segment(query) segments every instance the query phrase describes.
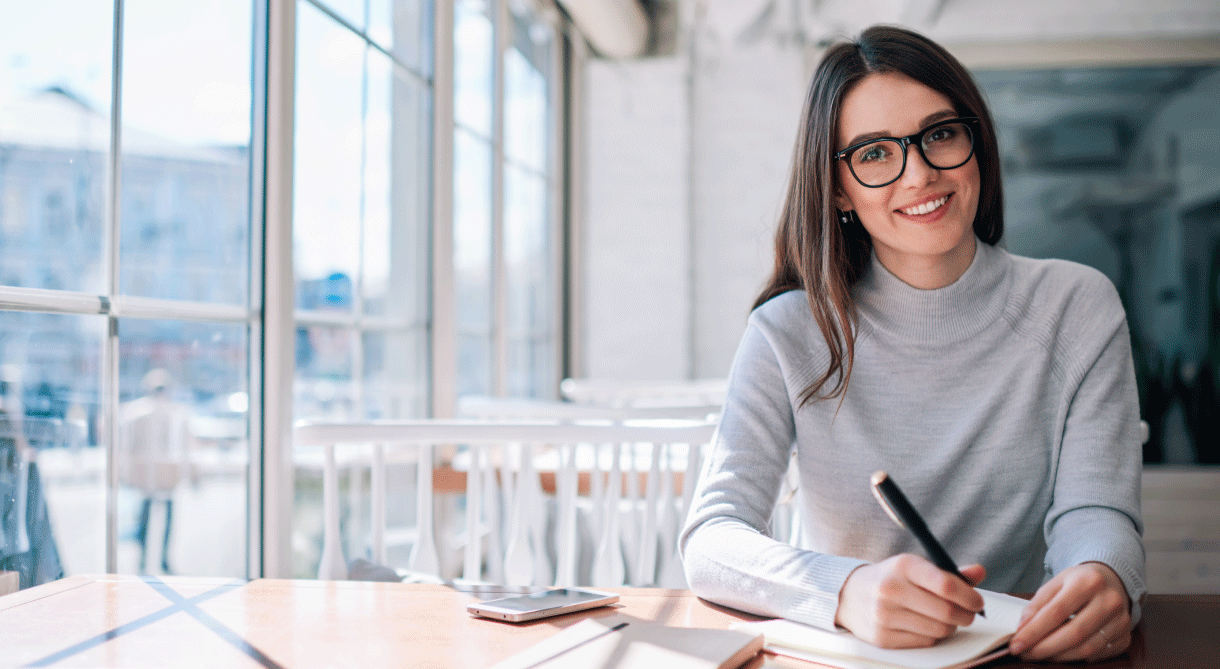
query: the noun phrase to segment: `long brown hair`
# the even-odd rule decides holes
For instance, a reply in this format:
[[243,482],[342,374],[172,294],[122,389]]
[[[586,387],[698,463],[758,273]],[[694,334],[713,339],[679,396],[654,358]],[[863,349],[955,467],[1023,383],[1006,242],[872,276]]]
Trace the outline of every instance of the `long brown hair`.
[[835,44],[824,54],[812,78],[807,95],[795,147],[790,180],[775,239],[775,266],[772,276],[754,303],[754,309],[776,296],[792,290],[805,289],[809,306],[829,348],[830,364],[823,374],[801,392],[801,404],[841,396],[849,380],[854,359],[856,310],[851,290],[867,270],[873,242],[853,212],[845,215],[836,209],[834,196],[838,188],[833,156],[841,100],[854,85],[872,73],[899,72],[948,97],[959,115],[979,117],[981,128],[974,147],[981,179],[977,214],[973,224],[975,235],[988,244],[998,243],[1003,231],[1002,193],[998,149],[990,113],[969,72],[944,48],[918,33],[893,26],[872,26],[854,41]]

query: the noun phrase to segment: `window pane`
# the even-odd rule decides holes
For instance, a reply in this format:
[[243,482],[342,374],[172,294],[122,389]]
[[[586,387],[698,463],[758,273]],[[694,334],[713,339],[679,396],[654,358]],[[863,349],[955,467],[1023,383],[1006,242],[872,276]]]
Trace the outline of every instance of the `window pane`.
[[358,418],[356,391],[353,374],[357,334],[351,329],[322,326],[299,326],[297,330],[296,361],[295,414],[296,419],[319,420],[330,419],[345,420]]
[[549,30],[540,26],[530,29],[518,23],[515,33],[515,45],[506,52],[504,64],[505,88],[505,152],[509,158],[540,171],[547,170],[548,130],[550,124],[548,83],[546,73],[550,72],[550,53]]
[[374,315],[391,315],[408,323],[421,324],[427,320],[430,259],[431,143],[431,99],[428,89],[393,66],[384,54],[370,47],[367,95],[364,226],[364,313]]
[[365,416],[370,419],[413,418],[424,417],[428,412],[429,388],[427,332],[422,329],[405,332],[364,332],[364,388]]
[[251,6],[249,0],[223,0],[207,3],[165,3],[160,0],[127,0],[124,10],[124,21],[121,246],[121,293],[136,295],[245,305],[249,282],[249,153],[251,106]]
[[368,34],[369,38],[391,52],[402,64],[426,76],[432,72],[432,57],[433,3],[426,0],[369,0],[369,19]]
[[504,251],[508,316],[507,329],[510,334],[549,332],[553,321],[550,313],[556,301],[551,289],[552,258],[546,182],[539,175],[510,164],[505,171],[505,212]]
[[456,318],[459,335],[459,387],[472,392],[484,393],[490,390],[490,356],[492,321],[492,257],[491,174],[492,154],[490,145],[460,128],[455,135],[454,212],[454,235]]
[[556,328],[555,311],[558,298],[554,280],[555,255],[552,247],[549,208],[549,193],[544,178],[528,170],[510,164],[505,171],[505,211],[504,254],[505,264],[506,336],[509,341],[508,381],[512,394],[551,396],[557,381],[552,361],[545,352],[541,356],[531,341],[551,338]]
[[121,487],[119,499],[120,531],[118,571],[122,573],[180,573],[196,575],[244,576],[246,572],[247,471],[249,459],[248,333],[245,325],[156,320],[123,319],[119,321],[120,345],[120,379],[119,440],[116,463]]
[[509,338],[507,345],[507,394],[516,397],[528,397],[557,398],[557,374],[556,370],[557,356],[554,340],[546,335],[535,338]]
[[[351,282],[356,278],[359,264],[363,134],[362,89],[366,51],[365,42],[306,2],[299,5],[297,47],[294,186],[294,257],[298,286],[299,308],[352,310]],[[348,290],[342,295],[326,290],[342,283]]]
[[494,37],[492,24],[487,14],[487,3],[482,0],[459,0],[454,6],[454,112],[457,123],[489,139],[492,131],[493,63]]
[[489,333],[459,333],[457,338],[458,374],[457,395],[489,395],[493,393],[491,378],[491,337]]
[[392,203],[390,196],[393,168],[392,128],[395,122],[395,111],[403,114],[402,120],[412,128],[418,127],[408,109],[396,109],[391,106],[394,72],[390,59],[379,51],[370,47],[367,54],[367,80],[366,91],[364,189],[363,224],[364,264],[363,285],[364,309],[366,313],[384,313],[386,308],[386,293],[391,264],[392,243],[391,236]]
[[[4,525],[0,532],[0,562],[4,569],[21,571],[22,588],[54,580],[61,575],[105,572],[106,498],[106,451],[100,431],[101,359],[106,320],[102,317],[56,315],[25,312],[0,312],[0,488],[14,489],[23,478],[27,484],[27,515],[22,523]],[[31,503],[41,497],[46,504],[46,515],[39,514]],[[39,485],[29,486],[36,479]]]
[[79,291],[97,293],[104,291],[103,244],[110,123],[112,2],[105,0],[77,1],[51,0],[6,4],[0,27],[0,250],[0,285]]

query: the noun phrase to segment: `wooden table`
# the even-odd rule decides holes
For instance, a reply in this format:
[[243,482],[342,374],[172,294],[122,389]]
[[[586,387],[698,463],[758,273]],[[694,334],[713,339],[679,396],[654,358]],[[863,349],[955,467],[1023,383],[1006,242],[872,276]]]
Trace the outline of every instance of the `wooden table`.
[[[620,588],[621,605],[523,624],[497,622],[469,616],[464,609],[469,602],[498,597],[522,589],[484,588],[475,593],[447,586],[346,582],[223,579],[100,575],[78,576],[0,597],[0,666],[109,667],[355,667],[486,667],[588,616],[625,615],[681,626],[722,628],[749,616],[701,601],[685,590]],[[1134,645],[1123,658],[1093,666],[1171,669],[1178,667],[1220,667],[1220,595],[1176,596],[1149,596]],[[762,655],[751,666],[813,668],[812,664]],[[1009,657],[992,666],[1020,667],[1026,664]]]

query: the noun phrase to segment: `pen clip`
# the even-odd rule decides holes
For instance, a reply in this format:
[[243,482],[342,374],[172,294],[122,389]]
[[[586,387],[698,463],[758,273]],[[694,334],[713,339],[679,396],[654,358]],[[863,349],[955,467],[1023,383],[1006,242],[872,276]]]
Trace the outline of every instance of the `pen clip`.
[[900,527],[904,529],[908,529],[900,518],[890,505],[888,501],[879,489],[879,484],[887,478],[888,474],[883,471],[877,471],[871,476],[872,485],[870,486],[873,494],[887,515]]

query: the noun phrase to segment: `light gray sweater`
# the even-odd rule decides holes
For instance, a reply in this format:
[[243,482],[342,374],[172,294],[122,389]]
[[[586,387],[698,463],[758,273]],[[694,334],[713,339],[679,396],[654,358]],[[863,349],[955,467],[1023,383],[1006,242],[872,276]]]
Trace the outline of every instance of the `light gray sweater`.
[[[1020,258],[978,241],[972,265],[953,285],[931,291],[907,286],[873,258],[869,272],[855,288],[858,315],[855,365],[841,407],[837,399],[800,406],[799,394],[828,367],[828,350],[801,290],[779,295],[752,312],[730,374],[727,400],[679,543],[690,588],[702,598],[738,609],[833,629],[839,591],[852,569],[903,552],[924,555],[914,538],[887,517],[870,492],[869,477],[876,469],[889,471],[958,564],[982,563],[989,574],[980,587],[1003,592],[1033,592],[1051,575],[1087,560],[1108,564],[1122,578],[1138,620],[1144,568],[1139,492],[1142,471],[1136,386],[1125,314],[1113,284],[1098,271],[1072,262]],[[769,538],[769,522],[794,448],[799,476],[800,547]]]

